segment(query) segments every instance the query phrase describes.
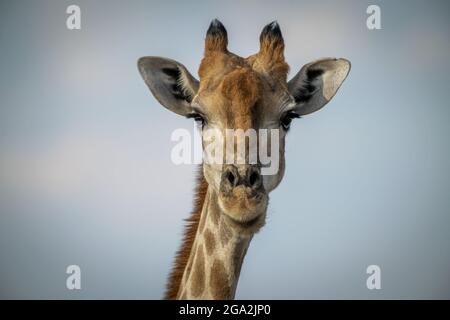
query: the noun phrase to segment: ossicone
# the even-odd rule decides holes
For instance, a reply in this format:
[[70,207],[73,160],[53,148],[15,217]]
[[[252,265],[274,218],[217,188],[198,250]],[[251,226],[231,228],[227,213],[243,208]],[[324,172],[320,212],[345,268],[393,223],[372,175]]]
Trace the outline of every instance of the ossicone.
[[226,52],[227,50],[228,39],[226,30],[222,23],[218,19],[214,19],[211,23],[207,31],[205,42],[205,51],[221,51]]

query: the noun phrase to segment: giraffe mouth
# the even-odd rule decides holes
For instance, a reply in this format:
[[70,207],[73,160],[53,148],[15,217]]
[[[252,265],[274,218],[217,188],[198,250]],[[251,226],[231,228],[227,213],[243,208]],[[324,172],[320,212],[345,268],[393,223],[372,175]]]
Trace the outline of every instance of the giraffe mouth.
[[248,220],[243,221],[234,219],[234,218],[227,215],[227,217],[233,221],[235,223],[244,228],[250,228],[260,223],[263,218],[264,215],[262,214]]
[[265,224],[266,211],[265,212],[251,219],[247,220],[238,220],[231,216],[226,213],[223,214],[230,227],[235,230],[239,233],[243,235],[252,235],[259,231]]
[[239,188],[235,188],[234,192],[228,193],[220,193],[218,198],[219,205],[226,217],[235,225],[245,229],[247,228],[251,229],[258,225],[262,226],[264,224],[268,201],[267,193],[263,192],[253,192],[249,194],[244,189],[239,191]]

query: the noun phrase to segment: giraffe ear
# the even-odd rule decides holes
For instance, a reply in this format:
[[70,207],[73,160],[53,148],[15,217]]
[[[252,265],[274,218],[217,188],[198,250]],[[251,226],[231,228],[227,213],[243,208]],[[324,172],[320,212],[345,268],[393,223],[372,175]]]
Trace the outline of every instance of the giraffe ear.
[[351,65],[349,61],[345,59],[326,58],[306,64],[297,74],[297,75],[288,82],[288,87],[289,91],[294,98],[296,103],[295,111],[300,115],[304,115],[312,113],[320,109],[324,106],[332,99],[350,71]]
[[192,76],[189,72],[182,64],[170,59],[159,57],[143,57],[138,60],[138,68],[142,77],[152,93],[161,104],[168,109],[180,115],[187,115],[191,110],[191,102],[193,98],[197,93],[199,85],[199,81]]

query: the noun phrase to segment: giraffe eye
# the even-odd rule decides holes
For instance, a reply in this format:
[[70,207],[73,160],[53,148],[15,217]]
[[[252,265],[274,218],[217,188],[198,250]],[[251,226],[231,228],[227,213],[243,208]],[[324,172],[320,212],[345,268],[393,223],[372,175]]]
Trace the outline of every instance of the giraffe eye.
[[289,111],[281,117],[280,122],[280,123],[284,130],[288,130],[293,119],[296,118],[300,118],[300,116],[296,113],[292,111]]
[[201,114],[197,113],[192,113],[185,116],[188,118],[193,118],[198,125],[202,128],[203,128],[206,122],[204,117]]

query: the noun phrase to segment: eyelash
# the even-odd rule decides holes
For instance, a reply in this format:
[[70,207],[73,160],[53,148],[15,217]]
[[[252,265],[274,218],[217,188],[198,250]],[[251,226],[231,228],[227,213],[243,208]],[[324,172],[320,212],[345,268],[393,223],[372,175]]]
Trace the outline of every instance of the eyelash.
[[186,116],[187,118],[191,118],[194,119],[197,124],[202,128],[205,126],[206,122],[205,118],[201,115],[198,113],[191,113]]
[[[288,111],[280,120],[280,123],[284,130],[288,131],[290,127],[292,120],[296,118],[300,118],[300,116],[296,113],[292,111]],[[202,128],[205,126],[206,122],[204,117],[198,113],[191,113],[193,114],[189,114],[185,117],[194,119],[197,124]]]
[[292,111],[289,111],[281,117],[280,121],[280,125],[282,126],[285,131],[288,131],[290,127],[292,120],[296,118],[300,118],[300,115]]

